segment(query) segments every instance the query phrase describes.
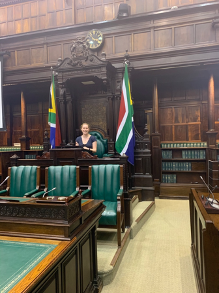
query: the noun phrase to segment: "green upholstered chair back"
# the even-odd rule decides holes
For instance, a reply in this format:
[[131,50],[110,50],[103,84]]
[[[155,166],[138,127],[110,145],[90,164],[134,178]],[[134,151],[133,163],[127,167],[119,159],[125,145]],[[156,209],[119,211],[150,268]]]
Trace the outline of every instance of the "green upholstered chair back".
[[64,166],[50,166],[48,169],[48,190],[50,190],[55,187],[57,188],[53,191],[48,194],[50,195],[57,196],[68,196],[72,194],[76,189],[77,185],[76,178],[76,166],[72,165],[68,165]]
[[11,167],[10,176],[10,196],[15,197],[23,197],[25,193],[26,193],[32,190],[36,189],[37,183],[37,166],[21,166],[17,167]]
[[104,154],[106,154],[108,151],[108,140],[103,138],[102,134],[101,134],[97,131],[90,131],[90,134],[96,137],[97,141],[97,152],[94,154],[96,155],[100,158],[102,158]]
[[118,165],[112,165],[108,164],[110,165],[97,165],[92,166],[91,175],[92,197],[94,199],[101,199],[106,201],[115,202],[117,201],[117,194],[120,188],[120,166]]

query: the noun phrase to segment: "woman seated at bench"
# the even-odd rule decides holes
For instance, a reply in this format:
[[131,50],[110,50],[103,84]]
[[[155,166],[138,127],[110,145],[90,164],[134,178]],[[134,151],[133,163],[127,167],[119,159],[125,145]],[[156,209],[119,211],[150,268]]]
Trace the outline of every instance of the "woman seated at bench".
[[90,129],[89,124],[85,123],[84,122],[81,126],[82,135],[76,138],[76,146],[84,147],[83,148],[84,150],[88,152],[92,155],[94,154],[92,153],[96,153],[97,149],[97,140],[95,136],[89,134]]

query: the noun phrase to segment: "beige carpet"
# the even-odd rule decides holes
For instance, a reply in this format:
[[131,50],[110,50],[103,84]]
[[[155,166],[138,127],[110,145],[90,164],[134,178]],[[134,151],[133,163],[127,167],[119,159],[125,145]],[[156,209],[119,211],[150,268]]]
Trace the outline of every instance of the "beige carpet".
[[121,263],[118,271],[112,283],[104,287],[102,291],[104,293],[124,292],[133,293],[197,293],[196,289],[190,249],[191,244],[190,235],[189,210],[189,202],[186,200],[172,200],[156,199],[155,203],[156,205],[155,211],[133,240],[131,240]]

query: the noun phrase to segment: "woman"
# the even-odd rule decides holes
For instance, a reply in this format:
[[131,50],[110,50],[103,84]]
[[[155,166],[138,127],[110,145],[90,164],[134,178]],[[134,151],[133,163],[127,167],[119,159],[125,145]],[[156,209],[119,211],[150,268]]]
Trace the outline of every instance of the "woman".
[[84,122],[81,126],[82,135],[76,138],[76,146],[84,147],[82,148],[92,154],[96,152],[97,150],[97,141],[96,137],[89,134],[90,129],[89,124],[85,123]]

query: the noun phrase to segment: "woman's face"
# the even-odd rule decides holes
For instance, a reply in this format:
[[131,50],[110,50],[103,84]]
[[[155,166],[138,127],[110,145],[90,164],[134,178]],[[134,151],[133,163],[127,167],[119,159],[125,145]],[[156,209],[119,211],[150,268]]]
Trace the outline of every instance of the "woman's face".
[[87,124],[83,124],[81,128],[81,130],[84,135],[88,134],[90,130],[88,125]]

